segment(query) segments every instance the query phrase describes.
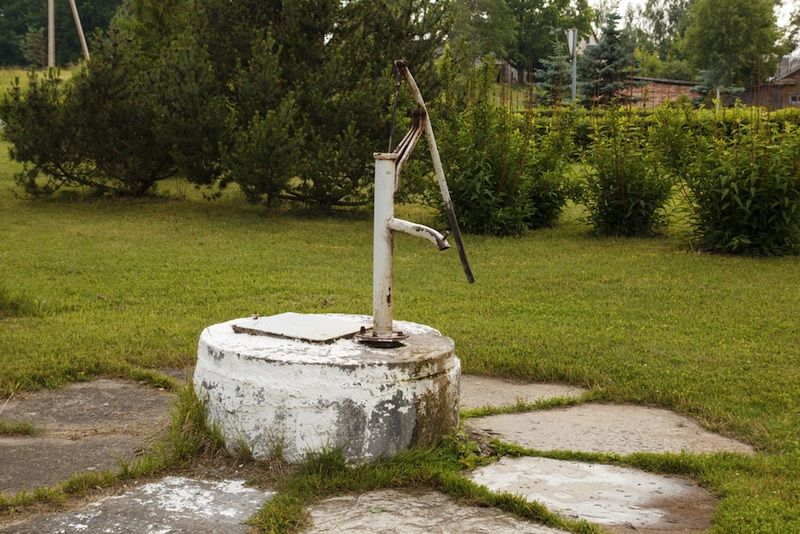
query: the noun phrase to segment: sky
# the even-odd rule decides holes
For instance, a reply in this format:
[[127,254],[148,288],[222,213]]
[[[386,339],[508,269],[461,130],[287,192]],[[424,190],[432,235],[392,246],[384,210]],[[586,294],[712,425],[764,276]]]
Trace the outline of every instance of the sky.
[[[776,12],[778,16],[778,22],[779,26],[783,26],[787,24],[793,8],[797,0],[783,0],[781,7]],[[619,0],[619,7],[620,5],[619,13],[623,16],[629,6],[637,7],[644,4],[644,0]],[[590,5],[597,5],[602,0],[590,0]]]

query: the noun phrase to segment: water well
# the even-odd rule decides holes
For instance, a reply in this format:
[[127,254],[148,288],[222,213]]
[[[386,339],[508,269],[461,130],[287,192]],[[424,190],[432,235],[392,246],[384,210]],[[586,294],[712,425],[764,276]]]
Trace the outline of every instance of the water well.
[[460,364],[452,340],[429,326],[393,320],[393,277],[392,272],[393,234],[397,231],[424,238],[443,251],[450,247],[447,236],[431,228],[394,217],[394,195],[399,186],[400,172],[421,135],[425,134],[449,218],[450,228],[469,282],[474,281],[461,240],[433,132],[422,96],[404,61],[397,61],[398,91],[404,78],[418,103],[411,129],[392,152],[375,154],[375,201],[373,271],[373,316],[287,313],[272,316],[241,318],[208,327],[201,333],[194,382],[196,393],[207,405],[209,421],[219,426],[230,449],[245,446],[260,460],[277,454],[292,462],[302,460],[306,453],[327,448],[340,448],[350,461],[362,462],[392,455],[411,446],[431,444],[456,427],[458,420]]

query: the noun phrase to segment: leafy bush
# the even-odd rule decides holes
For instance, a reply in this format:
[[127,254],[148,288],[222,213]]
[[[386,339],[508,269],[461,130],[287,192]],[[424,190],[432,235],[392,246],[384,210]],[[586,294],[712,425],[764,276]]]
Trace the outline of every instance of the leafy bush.
[[742,124],[730,138],[699,137],[695,152],[686,165],[686,181],[694,199],[694,230],[702,248],[707,250],[740,254],[777,255],[796,252],[800,241],[800,130],[790,123],[780,127],[769,124]]
[[593,140],[587,160],[593,168],[587,177],[585,200],[590,213],[589,218],[596,231],[602,234],[630,236],[652,234],[664,221],[663,210],[671,191],[671,184],[664,170],[648,144],[645,132],[626,117],[617,115],[605,129],[597,128],[593,136]]
[[552,226],[558,218],[567,200],[571,195],[571,187],[564,178],[569,166],[577,151],[574,140],[574,131],[576,123],[582,112],[577,108],[563,108],[547,118],[544,134],[533,138],[528,147],[525,180],[523,191],[528,203],[528,213],[524,221],[529,228],[536,228]]
[[[522,192],[526,147],[518,130],[513,128],[510,113],[495,106],[489,96],[491,88],[488,68],[485,68],[480,81],[465,110],[455,119],[455,127],[449,127],[449,135],[442,137],[443,160],[445,165],[452,200],[461,228],[466,232],[500,235],[510,235],[522,233],[527,228],[526,219],[530,213],[527,200]],[[447,216],[441,212],[442,220]]]

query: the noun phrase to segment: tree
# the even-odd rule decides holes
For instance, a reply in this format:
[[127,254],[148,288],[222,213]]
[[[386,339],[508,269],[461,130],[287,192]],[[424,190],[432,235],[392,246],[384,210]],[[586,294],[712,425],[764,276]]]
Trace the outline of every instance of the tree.
[[645,4],[636,11],[640,22],[640,26],[647,38],[647,44],[651,46],[650,51],[656,52],[661,60],[665,61],[676,54],[676,45],[684,35],[688,24],[689,12],[694,0],[646,0]]
[[559,46],[557,43],[554,47],[554,54],[542,61],[543,68],[535,71],[536,86],[546,95],[546,100],[548,105],[561,105],[568,94],[571,82],[571,61],[566,44]]
[[475,59],[490,55],[500,58],[505,58],[514,45],[517,35],[518,23],[506,0],[456,0],[451,3],[450,16],[452,20],[448,40],[456,60],[462,65],[471,67]]
[[[25,55],[24,40],[30,29],[43,28],[47,27],[47,2],[42,0],[3,0],[0,10],[0,65],[19,65],[30,64]],[[55,3],[56,11],[56,40],[57,64],[64,65],[78,60],[82,54],[69,3],[65,1],[59,1]],[[84,31],[91,43],[95,29],[106,29],[123,0],[77,0],[76,2]]]
[[543,66],[542,60],[553,55],[554,51],[553,44],[564,40],[564,30],[571,27],[577,28],[580,35],[587,35],[591,30],[591,23],[593,12],[586,0],[507,0],[519,26],[516,42],[509,54],[509,59],[520,68],[532,70]]
[[620,18],[618,14],[612,12],[607,18],[602,28],[602,33],[597,45],[589,47],[581,58],[579,66],[581,74],[580,79],[585,80],[582,84],[582,91],[586,100],[593,105],[607,105],[613,102],[622,103],[630,102],[631,98],[623,93],[626,89],[636,84],[631,78],[637,73],[637,66],[634,54],[634,44],[629,35],[618,28]]
[[696,0],[690,12],[690,19],[682,45],[687,58],[693,67],[704,71],[704,78],[711,87],[718,89],[762,83],[774,72],[777,63],[776,44],[778,34],[772,0]]
[[787,26],[785,27],[784,36],[781,43],[782,51],[787,54],[800,47],[800,6],[799,4],[791,15]]

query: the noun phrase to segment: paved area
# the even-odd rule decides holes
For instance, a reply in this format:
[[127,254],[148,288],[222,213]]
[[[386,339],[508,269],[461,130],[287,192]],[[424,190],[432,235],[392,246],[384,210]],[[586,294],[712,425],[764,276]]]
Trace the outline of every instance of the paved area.
[[[172,394],[126,381],[104,379],[16,397],[4,404],[2,418],[32,422],[45,432],[34,437],[0,436],[0,492],[11,493],[65,481],[75,472],[117,468],[119,460],[127,460],[144,450],[169,422]],[[689,480],[605,465],[534,458],[506,458],[468,474],[474,481],[496,491],[508,491],[542,503],[556,513],[597,523],[616,532],[689,532],[708,528],[715,504],[713,496]],[[538,450],[559,449],[626,454],[639,451],[703,453],[717,451],[754,452],[748,445],[708,432],[692,420],[669,411],[629,405],[590,404],[470,419],[464,425],[472,431]],[[1,533],[99,532],[118,533],[247,532],[246,522],[273,494],[245,487],[242,480],[208,480],[168,477],[86,505],[76,511],[35,517],[0,528]],[[313,525],[307,532],[316,534],[346,532],[354,534],[393,533],[555,533],[559,531],[528,522],[496,509],[468,506],[432,490],[390,490],[328,498],[309,509]],[[468,408],[505,405],[582,394],[584,389],[559,385],[528,383],[464,375],[461,382],[461,407]],[[204,471],[202,476],[213,479],[227,476]]]
[[589,390],[569,385],[537,383],[527,383],[502,379],[470,375],[461,375],[461,396],[460,403],[462,408],[477,408],[487,406],[500,406],[513,405],[520,401],[528,403],[557,397],[577,397]]
[[342,533],[363,534],[510,534],[556,534],[564,531],[527,522],[496,509],[461,505],[445,495],[432,491],[406,491],[384,490],[357,495],[349,495],[329,498],[312,507],[309,511],[313,525],[303,533],[308,534],[338,534]]
[[494,491],[518,494],[529,500],[540,502],[554,512],[576,519],[583,519],[609,527],[618,532],[685,532],[709,528],[715,502],[713,496],[693,482],[682,478],[652,474],[634,469],[598,464],[561,461],[543,458],[524,457],[520,458],[504,458],[494,464],[479,469],[471,474],[472,480]]
[[30,521],[9,525],[0,530],[3,534],[94,533],[180,534],[249,533],[251,528],[244,523],[274,494],[245,487],[243,480],[226,480],[214,481],[190,479],[181,477],[168,477],[156,482],[143,485],[118,496],[107,497],[71,513],[49,515]]
[[721,451],[752,453],[753,449],[747,444],[707,431],[688,418],[667,410],[630,405],[587,404],[577,406],[515,414],[506,414],[470,419],[465,422],[465,428],[526,447],[539,450],[554,450],[558,449],[589,452],[604,452],[626,454],[637,452],[680,452],[705,453]]
[[73,384],[64,388],[37,392],[13,397],[3,406],[2,417],[7,420],[32,422],[44,432],[34,437],[17,436],[0,438],[0,492],[12,493],[55,484],[78,472],[118,468],[119,460],[129,460],[146,448],[168,423],[171,409],[172,395],[164,391],[122,380],[100,379],[90,382]]

